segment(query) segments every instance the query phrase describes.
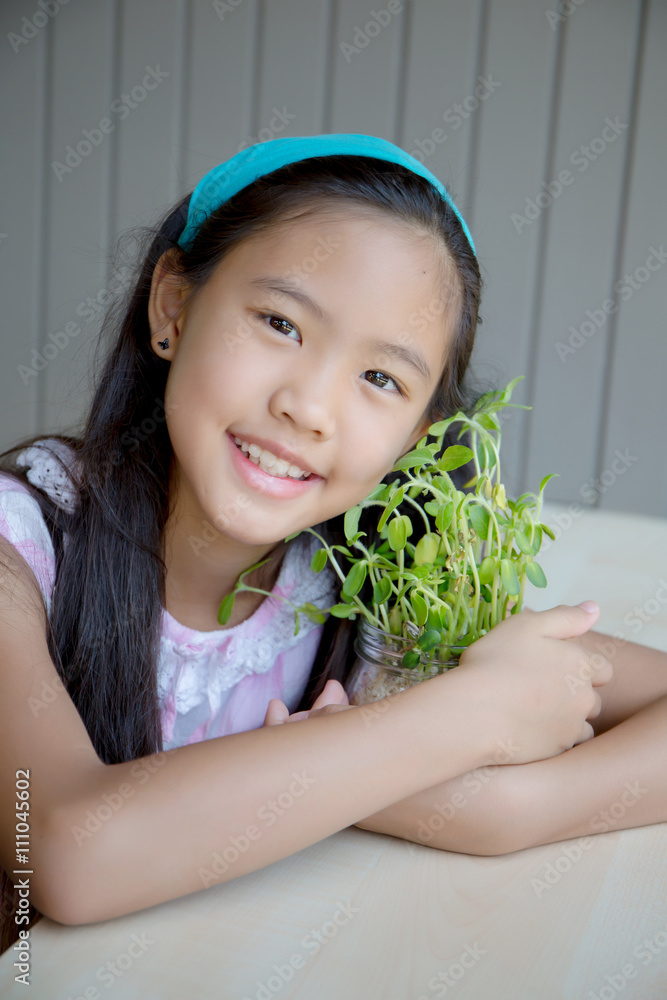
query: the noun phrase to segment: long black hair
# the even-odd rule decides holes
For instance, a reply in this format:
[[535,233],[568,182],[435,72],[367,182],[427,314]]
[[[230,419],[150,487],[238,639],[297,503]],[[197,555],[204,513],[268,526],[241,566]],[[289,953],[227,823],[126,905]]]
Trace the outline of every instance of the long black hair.
[[[426,179],[397,164],[357,155],[331,155],[292,163],[254,181],[213,212],[200,228],[188,252],[176,244],[185,224],[190,195],[182,199],[155,228],[134,230],[117,244],[116,255],[127,239],[138,242],[140,263],[125,298],[111,305],[104,318],[98,346],[108,351],[99,369],[81,436],[49,434],[74,448],[79,470],[74,484],[79,500],[72,510],[63,510],[6,457],[31,445],[45,435],[26,438],[0,454],[0,470],[15,476],[37,500],[54,543],[56,574],[50,614],[47,618],[47,641],[52,660],[85,725],[97,753],[104,763],[120,763],[162,750],[157,671],[161,609],[165,601],[164,529],[169,512],[169,480],[173,456],[164,413],[164,392],[169,366],[152,351],[147,306],[154,270],[159,260],[185,279],[194,297],[226,255],[243,241],[283,221],[307,216],[342,202],[384,214],[389,219],[435,240],[442,251],[443,300],[457,302],[458,318],[449,357],[428,407],[432,422],[470,405],[463,386],[474,342],[482,284],[479,266],[455,212]],[[344,681],[351,664],[353,622],[328,617],[299,710],[308,708],[330,676]],[[343,514],[315,527],[334,540],[342,541]],[[372,533],[370,525],[362,521],[359,529]],[[72,544],[62,544],[65,533]]]

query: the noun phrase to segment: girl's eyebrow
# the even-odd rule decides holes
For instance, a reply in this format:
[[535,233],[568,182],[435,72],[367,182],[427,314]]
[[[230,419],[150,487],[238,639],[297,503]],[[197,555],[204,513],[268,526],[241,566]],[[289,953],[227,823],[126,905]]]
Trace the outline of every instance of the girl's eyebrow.
[[330,322],[330,317],[311,297],[301,290],[292,285],[285,279],[269,276],[261,276],[251,280],[251,284],[266,288],[272,291],[290,296],[297,301],[316,316],[321,322]]
[[[262,276],[252,279],[250,283],[293,298],[323,322],[330,322],[330,316],[306,293],[290,284],[286,279],[270,276]],[[371,350],[399,358],[415,369],[422,382],[428,384],[431,378],[431,372],[427,362],[423,355],[419,350],[388,341],[375,340],[369,346]]]

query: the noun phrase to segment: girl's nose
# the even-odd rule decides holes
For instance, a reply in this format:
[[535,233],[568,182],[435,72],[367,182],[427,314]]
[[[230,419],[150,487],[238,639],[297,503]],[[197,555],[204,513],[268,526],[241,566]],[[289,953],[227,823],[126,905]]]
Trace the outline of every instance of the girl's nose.
[[336,421],[336,396],[341,394],[335,391],[336,380],[330,375],[326,375],[321,369],[318,377],[301,370],[294,372],[292,376],[283,379],[279,388],[273,393],[270,403],[270,409],[273,415],[281,419],[288,417],[299,429],[316,433],[320,439],[329,439],[334,432]]

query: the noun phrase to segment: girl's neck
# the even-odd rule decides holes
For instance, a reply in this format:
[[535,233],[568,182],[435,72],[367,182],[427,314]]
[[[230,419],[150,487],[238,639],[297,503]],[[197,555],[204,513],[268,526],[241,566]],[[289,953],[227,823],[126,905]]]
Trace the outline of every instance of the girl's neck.
[[200,631],[212,631],[232,627],[249,618],[266,598],[265,594],[252,591],[237,591],[231,617],[223,627],[217,619],[220,602],[232,591],[239,576],[249,566],[268,558],[266,563],[245,576],[244,584],[262,590],[271,591],[277,580],[289,544],[282,541],[249,557],[239,552],[230,552],[230,558],[217,561],[210,556],[195,555],[185,533],[176,530],[166,531],[163,556],[167,567],[165,586],[165,608],[180,625]]

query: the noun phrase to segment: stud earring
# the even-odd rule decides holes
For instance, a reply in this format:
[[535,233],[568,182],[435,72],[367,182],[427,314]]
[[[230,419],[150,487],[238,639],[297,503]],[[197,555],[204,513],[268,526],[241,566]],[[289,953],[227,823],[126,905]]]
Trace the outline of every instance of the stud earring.
[[169,342],[168,338],[165,338],[165,340],[157,342],[160,347],[164,350],[168,349]]

